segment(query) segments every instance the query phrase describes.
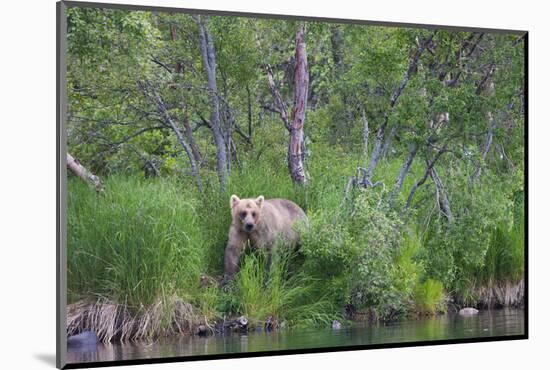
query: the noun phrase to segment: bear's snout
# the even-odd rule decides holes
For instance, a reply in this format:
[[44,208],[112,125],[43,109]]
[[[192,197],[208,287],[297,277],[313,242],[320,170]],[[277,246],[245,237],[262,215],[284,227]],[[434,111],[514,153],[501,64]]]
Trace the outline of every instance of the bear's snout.
[[244,227],[247,232],[249,232],[253,230],[254,226],[254,224],[252,223],[245,223]]

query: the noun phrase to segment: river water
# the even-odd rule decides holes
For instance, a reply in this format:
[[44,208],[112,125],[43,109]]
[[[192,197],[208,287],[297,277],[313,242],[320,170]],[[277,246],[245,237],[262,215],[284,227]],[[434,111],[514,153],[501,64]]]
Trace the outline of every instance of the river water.
[[453,314],[417,319],[375,324],[357,324],[337,330],[328,329],[282,330],[268,333],[262,332],[251,332],[244,334],[213,335],[208,337],[188,336],[171,337],[149,342],[142,342],[99,344],[96,350],[91,352],[81,351],[68,351],[67,363],[78,363],[191,356],[266,351],[309,349],[314,348],[383,344],[456,339],[481,338],[499,336],[524,335],[524,310],[503,309],[503,310],[481,311],[477,316],[465,317]]

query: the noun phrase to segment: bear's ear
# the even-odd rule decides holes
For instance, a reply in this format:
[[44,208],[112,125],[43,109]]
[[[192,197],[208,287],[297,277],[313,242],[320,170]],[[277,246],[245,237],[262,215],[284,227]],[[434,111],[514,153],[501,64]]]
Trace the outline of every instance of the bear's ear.
[[262,195],[261,195],[255,200],[257,204],[260,208],[261,208],[263,204],[264,200],[264,196]]
[[233,194],[230,199],[230,206],[231,208],[235,207],[235,206],[240,200],[237,196]]

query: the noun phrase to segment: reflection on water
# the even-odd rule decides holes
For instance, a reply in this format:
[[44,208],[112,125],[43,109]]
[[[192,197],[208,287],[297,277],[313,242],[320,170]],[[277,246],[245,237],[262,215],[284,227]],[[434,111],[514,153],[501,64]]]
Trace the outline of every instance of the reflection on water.
[[393,343],[451,339],[476,338],[497,336],[520,335],[524,334],[524,310],[496,310],[494,311],[481,311],[478,316],[464,317],[456,315],[446,315],[415,320],[399,321],[385,324],[367,325],[356,325],[336,331],[329,329],[290,330],[267,333],[261,332],[253,332],[242,335],[236,334],[211,336],[207,337],[187,336],[165,338],[152,342],[143,342],[100,344],[95,352],[68,352],[67,363],[74,363],[156,358],[212,354],[283,350]]

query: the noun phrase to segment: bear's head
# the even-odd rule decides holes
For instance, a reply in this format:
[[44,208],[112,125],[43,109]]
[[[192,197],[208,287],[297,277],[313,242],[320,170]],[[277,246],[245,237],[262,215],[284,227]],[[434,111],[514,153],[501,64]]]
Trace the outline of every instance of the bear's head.
[[239,199],[236,195],[232,195],[230,199],[230,204],[232,211],[233,220],[236,225],[245,232],[250,233],[256,229],[260,220],[261,213],[264,201],[264,197],[260,196],[254,199],[253,198],[245,199]]

